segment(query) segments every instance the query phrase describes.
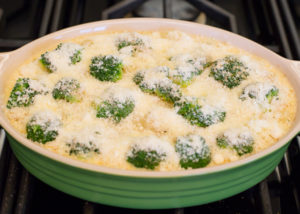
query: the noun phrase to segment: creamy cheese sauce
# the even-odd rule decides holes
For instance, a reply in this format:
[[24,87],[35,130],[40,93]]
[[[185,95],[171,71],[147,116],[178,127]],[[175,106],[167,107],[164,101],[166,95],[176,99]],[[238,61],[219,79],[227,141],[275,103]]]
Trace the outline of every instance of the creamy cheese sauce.
[[[165,171],[184,170],[179,163],[179,156],[174,150],[176,138],[190,134],[203,136],[211,151],[211,161],[207,167],[223,164],[243,158],[262,150],[276,143],[290,128],[294,120],[296,109],[296,103],[295,92],[285,76],[274,66],[265,60],[225,43],[212,39],[176,31],[160,32],[141,32],[145,42],[144,48],[133,53],[132,47],[119,51],[115,42],[127,35],[120,32],[97,34],[76,38],[68,41],[82,46],[82,60],[74,65],[69,63],[63,57],[57,58],[56,72],[50,73],[41,65],[39,59],[41,54],[47,51],[52,51],[59,44],[54,44],[46,50],[36,54],[30,62],[26,62],[13,73],[5,88],[5,104],[8,99],[17,79],[21,77],[38,80],[48,88],[50,93],[37,95],[33,104],[27,107],[3,108],[7,117],[15,129],[26,136],[26,124],[34,114],[38,112],[49,111],[61,118],[62,124],[59,130],[59,134],[55,140],[44,144],[33,142],[54,152],[90,163],[114,168],[136,170],[145,170],[136,167],[126,161],[126,155],[130,147],[135,143],[137,138],[153,136],[159,137],[161,145],[167,152],[167,157],[154,169],[158,171]],[[132,79],[138,71],[153,68],[159,66],[167,66],[171,69],[178,67],[178,61],[169,58],[187,54],[193,57],[205,57],[207,61],[214,61],[229,55],[239,58],[249,69],[249,76],[239,86],[229,89],[209,76],[209,68],[204,69],[202,73],[194,77],[190,85],[181,89],[184,95],[198,97],[202,106],[214,106],[226,110],[225,120],[205,128],[192,125],[180,115],[177,114],[173,105],[162,100],[158,97],[141,91]],[[97,118],[93,103],[105,96],[105,91],[110,90],[115,87],[119,87],[119,92],[129,90],[135,101],[135,108],[127,117],[117,124],[106,118]],[[123,61],[123,78],[115,82],[102,82],[91,76],[89,69],[91,58],[99,55],[112,55],[117,56]],[[244,127],[251,133],[254,140],[252,153],[240,156],[232,149],[223,149],[217,146],[216,137],[230,129],[239,129]],[[273,84],[279,89],[278,98],[269,103],[263,105],[251,99],[241,100],[240,97],[243,90],[247,85],[258,82]],[[80,83],[80,101],[73,103],[53,99],[51,92],[57,82],[63,77],[77,79]],[[101,152],[82,157],[71,155],[66,151],[66,142],[75,138],[82,141],[93,140],[98,145]],[[204,111],[210,111],[209,107]]]

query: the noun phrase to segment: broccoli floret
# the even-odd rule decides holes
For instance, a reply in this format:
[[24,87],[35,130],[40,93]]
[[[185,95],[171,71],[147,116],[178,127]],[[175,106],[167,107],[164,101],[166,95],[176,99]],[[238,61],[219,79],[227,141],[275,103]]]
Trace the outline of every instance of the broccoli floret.
[[49,52],[45,52],[45,53],[41,55],[40,61],[43,66],[51,73],[57,70],[56,66],[53,64],[52,63],[49,57]]
[[248,70],[248,68],[240,61],[238,59],[231,56],[228,56],[224,58],[216,61],[212,64],[209,77],[210,76],[212,77],[216,80],[220,82],[225,86],[226,86],[231,89],[239,85],[240,85],[241,81],[245,80],[249,75]]
[[185,55],[180,55],[175,57],[171,57],[170,60],[175,63],[175,69],[170,71],[169,74],[169,78],[173,80],[173,82],[183,87],[190,85],[194,77],[201,74],[204,68],[204,66],[206,62],[206,58],[204,57],[199,57],[197,58],[192,56],[188,54],[183,54]]
[[[166,72],[168,72],[164,69],[160,69],[163,67],[159,67],[157,68],[151,69],[144,72],[139,72],[134,76],[133,80],[139,87],[143,92],[155,95],[159,97],[163,100],[168,102],[173,103],[181,99],[182,94],[179,87],[166,77]],[[156,72],[159,75],[154,75],[152,74]]]
[[70,55],[71,63],[74,64],[75,64],[81,61],[81,57],[82,51],[81,50],[77,50],[71,57]]
[[198,104],[198,99],[194,98],[190,98],[186,97],[181,100],[180,101],[175,103],[175,108],[177,108],[177,114],[181,115],[193,125],[196,125],[200,127],[207,127],[214,124],[225,121],[226,112],[216,108],[209,106],[205,106],[203,107]]
[[225,132],[223,132],[225,133],[217,137],[216,142],[217,140],[217,145],[221,148],[230,148],[235,150],[239,156],[241,156],[245,154],[250,153],[253,151],[253,147],[254,141],[253,137],[252,137],[250,132],[242,130],[230,130]]
[[66,43],[60,43],[55,50],[58,51],[56,50],[66,51],[64,52],[71,51],[67,54],[69,54],[69,58],[71,62],[71,64],[76,64],[76,63],[81,61],[82,47],[76,44]]
[[141,39],[137,38],[137,39],[133,41],[123,40],[118,40],[118,41],[117,45],[118,49],[119,50],[123,48],[128,46],[132,46],[133,47],[133,51],[137,51],[139,47],[140,46],[144,45],[144,43]]
[[98,154],[100,154],[100,150],[99,149],[93,142],[89,141],[86,145],[86,143],[74,142],[65,144],[69,147],[69,149],[68,154],[69,152],[69,155],[83,156],[87,155],[87,154],[92,152]]
[[127,161],[135,166],[135,167],[140,168],[153,169],[157,166],[158,166],[162,159],[162,155],[160,155],[154,150],[144,151],[146,150],[140,150],[133,148],[131,152],[132,154],[132,155],[127,157]]
[[73,133],[70,137],[70,138],[65,139],[65,152],[69,154],[69,155],[73,155],[77,157],[77,158],[81,158],[86,159],[84,158],[90,157],[97,154],[100,154],[100,150],[99,137],[101,134],[96,127],[86,127],[83,129],[81,129],[79,133],[77,132]]
[[210,163],[211,159],[211,155],[210,150],[206,143],[204,138],[198,135],[186,135],[188,136],[178,137],[176,141],[175,148],[176,152],[179,154],[180,158],[180,166],[186,169],[189,168],[199,168],[204,167]]
[[54,99],[59,99],[64,100],[68,102],[75,102],[79,100],[76,95],[80,87],[80,83],[75,79],[69,78],[63,78],[56,83],[52,92],[52,95]]
[[266,95],[266,97],[269,103],[271,103],[274,98],[277,97],[278,97],[279,89],[274,86]]
[[[150,93],[154,94],[166,101],[172,103],[173,103],[180,99],[181,95],[181,93],[178,88],[173,86],[173,85],[166,83],[168,84],[162,83],[164,82],[159,82],[155,87],[155,89],[154,90],[150,90]],[[142,85],[141,88],[145,88],[145,92],[146,91],[148,90],[146,85]]]
[[137,74],[133,77],[133,81],[138,85],[139,85],[143,82],[145,78],[148,78],[148,82],[150,80],[154,81],[157,79],[164,79],[169,76],[170,68],[166,66],[160,66],[149,69],[135,73]]
[[158,139],[153,137],[148,137],[144,139],[140,139],[142,141],[132,145],[128,153],[127,154],[127,161],[135,166],[135,167],[140,168],[153,169],[159,165],[161,161],[165,160],[167,154],[166,153],[163,148],[160,148],[159,144],[162,143],[163,142],[154,142],[158,144],[159,145],[154,146],[153,145],[153,140],[158,141],[162,141]]
[[111,118],[114,122],[118,123],[123,119],[127,117],[131,112],[133,112],[135,105],[133,101],[131,100],[126,100],[125,102],[121,102],[116,100],[111,100],[113,101],[106,100],[108,101],[104,101],[99,105],[97,107],[97,115],[95,115],[99,118]]
[[57,71],[58,67],[56,63],[56,61],[66,62],[69,64],[76,64],[76,63],[81,61],[81,58],[83,47],[77,44],[69,43],[60,43],[56,48],[55,50],[48,52],[48,51],[41,55],[40,61],[43,66],[51,73]]
[[66,143],[67,148],[68,147],[66,152],[70,153],[69,154],[69,155],[73,155],[81,157],[84,157],[92,153],[99,154],[100,154],[100,150],[98,146],[93,142],[92,141],[84,142],[79,142],[75,140],[77,139],[72,139],[72,141],[68,143]]
[[134,93],[130,90],[129,89],[117,86],[111,86],[105,90],[101,97],[101,99],[102,100],[94,102],[97,113],[96,117],[101,118],[108,118],[112,119],[115,123],[119,123],[122,119],[126,118],[131,112],[133,112],[135,105],[135,97]]
[[116,41],[116,45],[119,52],[133,55],[137,52],[139,52],[146,48],[148,48],[147,41],[146,43],[147,38],[144,36],[140,34],[136,33],[124,33],[126,34],[121,34],[117,40]]
[[122,77],[122,70],[123,66],[122,62],[118,57],[111,55],[107,55],[105,56],[97,56],[92,58],[90,66],[90,74],[100,81],[106,81],[115,82],[121,79]]
[[44,85],[37,81],[38,80],[34,80],[27,78],[19,78],[16,82],[15,86],[14,87],[11,92],[10,96],[7,103],[7,108],[12,109],[10,108],[17,107],[26,107],[32,104],[33,104],[35,96],[39,94],[44,94],[48,93],[47,90]]
[[144,79],[144,75],[146,75],[142,72],[138,72],[138,74],[137,72],[133,78],[133,80],[136,85],[140,85],[143,81]]
[[271,84],[267,83],[256,83],[248,85],[244,88],[241,96],[240,97],[241,100],[245,100],[249,98],[254,99],[257,103],[262,104],[267,102],[267,103],[271,104],[271,103],[274,98],[278,98],[279,89],[275,86]]
[[208,61],[210,62],[206,62],[203,66],[203,69],[209,68],[210,67],[216,63],[215,61]]
[[55,140],[59,133],[59,129],[61,125],[61,121],[57,118],[57,116],[52,113],[48,112],[40,112],[40,113],[33,115],[29,121],[26,125],[27,138],[33,141],[38,142],[44,144],[47,142]]

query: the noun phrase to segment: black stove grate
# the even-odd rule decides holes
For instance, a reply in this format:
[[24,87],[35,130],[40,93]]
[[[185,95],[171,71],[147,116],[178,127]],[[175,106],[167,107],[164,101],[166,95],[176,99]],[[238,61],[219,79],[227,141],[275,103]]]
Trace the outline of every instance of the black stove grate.
[[[220,22],[225,25],[229,26],[231,31],[237,33],[237,25],[235,17],[233,14],[211,2],[206,0],[186,0],[201,11],[205,12],[208,16],[213,17],[216,21]],[[107,9],[102,12],[102,19],[106,19],[121,18],[147,1],[148,0],[125,0]],[[161,2],[163,9],[163,18],[172,18],[172,12],[170,9],[175,1],[169,0],[162,0]]]
[[[240,213],[245,214],[300,213],[300,203],[299,196],[300,186],[300,135],[294,138],[284,158],[272,174],[260,183],[249,189],[235,196],[209,204],[187,208],[158,210],[136,210],[113,207],[87,202],[60,192],[39,181],[23,168],[12,153],[3,130],[0,130],[0,214],[59,213],[81,213],[85,214],[104,213],[162,213],[179,214],[216,213],[235,214]],[[207,15],[207,24],[212,25],[236,32],[255,41],[260,43],[288,59],[300,59],[299,25],[300,15],[300,3],[294,0],[230,0],[226,1],[216,0],[211,1],[205,0],[187,0],[191,5]],[[130,14],[135,16],[134,10],[147,1],[143,0],[109,1],[78,0],[74,1],[68,0],[48,0],[42,1],[34,0],[26,1],[16,0],[15,7],[7,6],[7,1],[0,0],[0,38],[0,51],[7,51],[15,49],[39,37],[62,28],[85,22],[109,18],[118,18]],[[173,17],[170,9],[173,0],[162,0],[163,17]]]

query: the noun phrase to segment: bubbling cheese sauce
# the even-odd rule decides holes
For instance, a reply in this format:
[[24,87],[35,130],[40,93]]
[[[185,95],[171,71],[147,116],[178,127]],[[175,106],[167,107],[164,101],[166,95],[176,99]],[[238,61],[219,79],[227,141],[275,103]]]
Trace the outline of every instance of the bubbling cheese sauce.
[[[96,34],[75,38],[63,43],[74,43],[73,49],[67,46],[59,50],[59,54],[48,53],[49,59],[54,61],[55,69],[51,74],[41,63],[40,56],[47,51],[53,51],[58,43],[36,54],[30,61],[23,64],[11,75],[11,79],[6,83],[5,104],[9,100],[10,94],[18,78],[28,78],[39,81],[42,85],[48,89],[49,93],[36,95],[32,104],[24,107],[3,108],[7,117],[14,128],[26,136],[26,125],[32,116],[38,113],[49,112],[56,115],[61,122],[55,139],[44,144],[33,142],[47,149],[59,154],[86,162],[108,167],[130,170],[149,170],[142,168],[138,168],[126,160],[131,148],[141,142],[140,147],[155,148],[165,155],[158,165],[154,167],[154,171],[167,171],[186,170],[180,164],[180,157],[175,148],[176,139],[186,135],[201,136],[210,150],[211,159],[207,167],[228,163],[247,157],[271,146],[287,133],[293,122],[296,110],[296,103],[295,92],[282,72],[267,61],[233,46],[213,39],[184,33],[177,31],[162,31],[160,32],[115,32]],[[143,92],[133,80],[137,72],[142,71],[146,72],[159,66],[165,66],[169,69],[171,76],[182,75],[183,79],[191,77],[189,65],[201,67],[202,73],[193,76],[189,84],[183,87],[176,85],[185,97],[197,97],[204,113],[211,112],[214,107],[227,112],[224,121],[219,121],[207,127],[200,127],[191,123],[177,112],[178,108],[155,95]],[[243,63],[247,67],[248,75],[238,86],[231,88],[225,86],[210,75],[210,66],[204,66],[203,62],[214,62],[227,56],[233,56]],[[123,64],[122,73],[122,78],[114,82],[108,81],[101,81],[92,76],[89,68],[92,58],[100,55],[112,55],[118,57]],[[97,112],[94,104],[105,100],[109,93],[121,100],[125,97],[129,97],[134,100],[134,110],[117,123],[110,118],[96,117]],[[222,149],[217,143],[217,137],[224,133],[231,138],[235,138],[237,130],[244,130],[253,138],[253,150],[249,153],[240,156],[233,146]],[[51,92],[58,81],[63,78],[70,78],[78,80],[80,87],[78,93],[80,98],[76,102],[54,99]],[[93,150],[86,155],[78,155],[75,147],[72,153],[67,144],[73,141],[89,146],[89,142],[93,142]],[[278,90],[278,96],[270,102],[264,101],[264,97],[259,94],[268,89],[269,85],[274,85]],[[74,47],[81,47],[81,60],[74,65],[65,54],[74,53]],[[243,89],[251,84],[257,85],[253,93],[258,93],[255,99],[243,99],[243,90],[249,94],[252,88]],[[133,37],[138,37],[142,42],[133,45],[123,44],[124,41],[133,43]],[[190,59],[197,59],[192,63],[188,63]],[[158,77],[165,78],[161,72]],[[233,144],[239,140],[233,139]]]

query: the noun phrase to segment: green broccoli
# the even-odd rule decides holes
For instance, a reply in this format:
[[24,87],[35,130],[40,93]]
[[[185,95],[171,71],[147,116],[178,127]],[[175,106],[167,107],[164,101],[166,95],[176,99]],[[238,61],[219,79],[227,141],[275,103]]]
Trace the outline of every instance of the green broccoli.
[[171,57],[170,60],[171,61],[175,63],[175,69],[170,71],[169,74],[169,78],[173,80],[173,82],[183,87],[185,87],[189,85],[192,81],[195,76],[200,75],[203,71],[206,60],[204,57],[200,57],[196,58],[191,56],[187,54],[183,54],[185,55],[180,55],[175,57]]
[[64,100],[68,102],[75,102],[79,100],[77,96],[77,93],[80,87],[80,83],[75,79],[69,78],[63,78],[56,83],[52,92],[52,95],[54,99],[59,99]]
[[69,155],[73,155],[81,157],[84,157],[92,153],[99,154],[100,154],[100,150],[98,146],[94,143],[92,141],[84,142],[77,142],[74,138],[71,142],[67,143],[66,144],[67,148],[68,147],[66,152],[70,153],[69,154]]
[[133,78],[133,80],[136,85],[140,85],[142,83],[144,79],[144,74],[145,76],[144,72],[138,72],[138,74],[137,72]]
[[270,104],[274,98],[278,98],[279,89],[275,86],[271,84],[265,83],[255,83],[249,85],[244,88],[242,93],[240,97],[240,99],[244,101],[245,100],[249,98],[257,100],[256,101],[256,102],[261,104],[266,102]]
[[41,55],[40,61],[43,66],[51,73],[56,71],[57,69],[57,68],[51,60],[49,56],[49,52],[45,52],[45,53]]
[[153,169],[157,166],[158,166],[162,159],[162,155],[160,155],[156,152],[158,151],[152,150],[148,151],[142,150],[133,149],[132,151],[132,155],[127,157],[127,161],[135,166],[135,167],[140,168]]
[[218,60],[214,62],[211,66],[210,75],[208,75],[214,78],[214,79],[220,82],[225,86],[226,86],[231,89],[239,85],[244,80],[249,76],[248,69],[241,61],[236,58],[231,56],[227,56],[227,57]]
[[[142,144],[144,143],[142,142],[137,143],[132,146],[127,154],[127,161],[135,166],[135,167],[140,168],[152,169],[152,170],[159,165],[161,161],[165,160],[166,156],[166,152],[162,149],[156,146],[150,145],[152,144],[147,144],[147,138],[146,140],[146,144]],[[142,138],[141,141],[143,141]],[[151,138],[154,139],[156,138]]]
[[[179,87],[166,77],[166,73],[167,71],[166,69],[162,67],[158,67],[151,70],[151,69],[144,72],[139,72],[134,76],[133,80],[139,87],[143,92],[155,95],[159,97],[163,100],[168,102],[173,103],[181,99],[182,94]],[[159,74],[158,75],[153,77],[152,75],[155,71]]]
[[100,81],[106,81],[115,82],[121,79],[122,77],[122,70],[123,66],[122,62],[118,57],[111,55],[107,55],[105,56],[97,56],[92,58],[90,66],[90,74]]
[[142,39],[138,39],[140,38],[136,39],[135,41],[122,40],[118,40],[117,45],[118,50],[120,50],[125,47],[132,46],[134,51],[137,51],[139,47],[139,46],[143,46],[144,45],[144,41],[143,43]]
[[230,148],[235,150],[239,156],[241,156],[245,154],[250,153],[253,151],[253,146],[254,142],[253,137],[252,137],[250,132],[246,131],[234,130],[230,130],[223,133],[223,134],[217,137],[216,142],[217,140],[217,145],[221,148]]
[[126,34],[121,34],[119,38],[116,41],[117,50],[123,53],[129,53],[132,55],[133,55],[137,52],[139,52],[143,50],[144,48],[148,48],[147,47],[145,40],[146,38],[140,34],[136,33],[124,33]]
[[81,50],[77,50],[71,57],[70,55],[71,63],[74,64],[75,64],[81,61],[81,54],[82,54]]
[[115,123],[119,123],[120,121],[128,116],[134,110],[135,104],[134,100],[129,98],[124,100],[120,100],[112,98],[113,99],[109,99],[105,100],[98,105],[96,107],[97,114],[95,115],[99,118],[111,118]]
[[278,97],[279,90],[275,85],[266,95],[266,97],[269,103],[271,103],[274,98],[277,97]]
[[76,63],[81,61],[81,58],[83,47],[77,44],[69,43],[60,43],[56,48],[55,50],[48,52],[48,51],[41,55],[40,61],[43,66],[51,73],[57,71],[58,67],[57,68],[56,60],[68,62],[66,63],[75,65]]
[[38,142],[44,144],[50,141],[51,141],[55,140],[59,133],[59,129],[61,125],[61,121],[57,118],[57,116],[52,113],[48,112],[41,112],[32,116],[28,123],[26,125],[27,138],[33,141]]
[[71,61],[71,64],[76,64],[76,63],[81,61],[81,59],[82,49],[83,49],[80,45],[68,43],[60,43],[55,50],[66,51],[64,52],[70,51],[71,53],[68,52],[70,61]]
[[196,125],[200,127],[207,127],[214,124],[225,121],[226,112],[216,108],[209,106],[205,106],[203,107],[198,104],[198,100],[197,98],[189,97],[185,97],[174,105],[177,110],[177,114],[181,115],[193,125]]
[[204,138],[198,135],[186,135],[188,136],[179,137],[177,138],[175,146],[175,151],[179,154],[180,158],[180,166],[186,169],[189,168],[199,168],[207,166],[210,163],[211,159],[211,155],[210,150],[206,143]]
[[98,139],[98,138],[101,134],[97,129],[90,127],[86,127],[83,129],[81,129],[79,133],[77,132],[73,133],[70,138],[66,139],[65,142],[65,152],[69,154],[69,155],[73,155],[77,157],[78,158],[85,158],[90,157],[97,154],[100,154],[100,145]]
[[34,80],[27,78],[19,78],[16,82],[15,86],[14,87],[11,92],[10,96],[7,103],[7,108],[12,109],[10,108],[17,107],[26,107],[32,104],[33,104],[35,96],[39,94],[44,94],[48,93],[44,85],[37,81],[38,80]]
[[[136,74],[133,78],[133,81],[138,85],[140,85],[144,80],[146,75],[149,75],[148,79],[149,78],[151,78],[154,82],[156,78],[157,79],[164,79],[169,76],[170,68],[166,66],[157,66],[159,67],[150,68],[150,69],[138,72]],[[154,77],[151,77],[152,76]]]

